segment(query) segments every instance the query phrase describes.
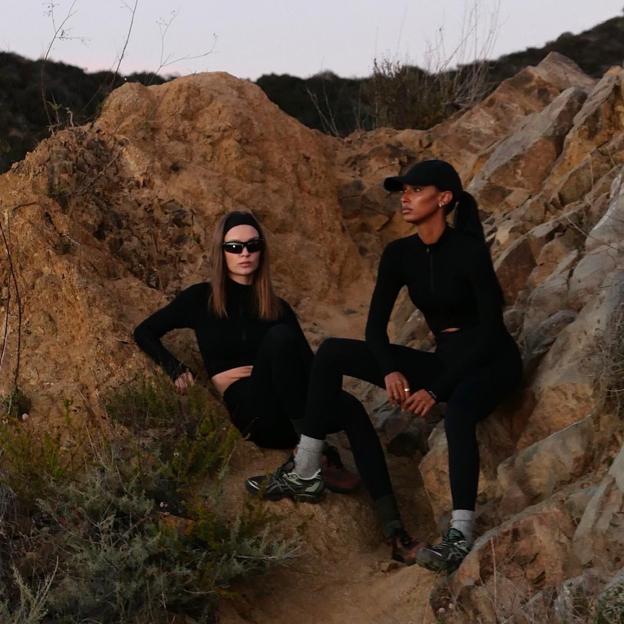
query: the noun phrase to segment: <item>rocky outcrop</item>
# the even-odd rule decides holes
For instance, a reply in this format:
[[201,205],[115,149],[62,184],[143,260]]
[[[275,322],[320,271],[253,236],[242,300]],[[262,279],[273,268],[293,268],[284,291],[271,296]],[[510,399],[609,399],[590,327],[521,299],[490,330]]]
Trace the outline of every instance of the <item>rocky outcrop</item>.
[[506,212],[521,205],[529,197],[540,191],[545,178],[561,152],[564,139],[573,124],[573,120],[587,96],[586,90],[575,86],[567,89],[559,95],[543,110],[531,116],[519,126],[515,132],[502,140],[494,149],[492,153],[470,184],[469,190],[479,197],[481,207],[489,211],[501,211]]
[[[19,275],[17,292],[7,264],[2,264],[3,313],[8,315],[9,343],[3,363],[2,390],[8,392],[16,365],[19,329],[20,385],[27,394],[34,394],[33,409],[44,413],[56,403],[62,409],[62,393],[77,405],[87,401],[95,405],[102,386],[115,385],[146,365],[143,357],[138,355],[131,338],[132,327],[182,287],[208,278],[208,250],[216,221],[226,211],[238,208],[252,209],[268,230],[277,290],[307,317],[319,322],[340,316],[331,310],[357,309],[361,293],[370,289],[371,272],[342,226],[331,157],[332,140],[299,124],[272,105],[258,87],[225,74],[205,74],[150,88],[131,83],[113,92],[94,127],[68,129],[43,142],[29,157],[0,179],[3,217],[8,225],[7,242]],[[196,370],[201,370],[196,352],[187,338],[177,345],[190,354]]]
[[[337,140],[306,129],[273,106],[256,86],[223,73],[191,76],[152,88],[129,84],[112,93],[95,125],[58,132],[0,179],[0,197],[6,262],[0,271],[0,306],[5,319],[0,384],[5,394],[17,383],[32,399],[32,416],[42,420],[68,409],[100,410],[100,394],[149,366],[130,341],[135,323],[186,285],[207,278],[210,237],[219,216],[232,208],[253,208],[268,230],[277,290],[295,306],[314,345],[325,335],[361,336],[376,262],[385,242],[411,231],[395,212],[396,199],[381,190],[381,180],[423,157],[452,159],[481,203],[486,234],[507,302],[505,318],[522,349],[525,365],[525,387],[480,424],[481,474],[477,513],[480,536],[474,550],[453,577],[431,593],[437,617],[487,622],[536,615],[540,609],[564,614],[573,591],[613,593],[618,586],[622,542],[622,419],[618,402],[622,387],[624,308],[623,214],[624,166],[622,68],[613,68],[597,84],[566,59],[553,54],[537,66],[524,69],[475,107],[428,131],[382,129]],[[339,577],[325,578],[329,559],[339,574],[359,570],[348,591],[372,621],[387,622],[390,615],[416,612],[431,620],[434,615],[422,604],[435,580],[425,572],[392,568],[376,545],[381,539],[365,495],[332,500],[312,510],[283,502],[277,509],[306,535],[308,551],[299,573],[256,585],[258,601],[233,608],[229,622],[288,621],[271,601],[281,592],[291,592],[293,614],[302,621],[344,621]],[[368,404],[388,450],[391,471],[409,527],[430,540],[445,524],[451,508],[442,410],[426,421],[414,422],[386,404],[384,393],[359,383],[353,387]],[[400,344],[429,350],[433,343],[423,320],[402,293],[394,311],[391,335]],[[238,480],[246,469],[270,469],[279,459],[242,443],[233,468]],[[191,337],[182,333],[166,340],[194,368],[201,368]],[[321,608],[298,596],[314,575],[322,580],[314,587],[331,597]],[[241,504],[240,484],[230,483],[232,501]]]
[[[543,135],[543,142],[561,143],[574,115],[595,82],[587,76],[572,62],[556,53],[550,53],[537,67],[527,67],[514,77],[502,82],[493,93],[471,109],[442,123],[428,131],[382,129],[366,133],[358,132],[347,138],[337,156],[339,194],[347,226],[364,253],[378,254],[385,243],[406,233],[408,229],[396,213],[396,203],[383,190],[380,183],[384,177],[396,174],[417,159],[443,158],[452,160],[464,180],[470,180],[484,165],[500,142],[505,143],[502,158],[512,158],[503,154],[515,150],[521,154],[525,133],[518,128],[528,123],[534,136],[528,142],[539,143],[539,137]],[[548,163],[544,163],[543,171],[534,173],[538,178],[547,174]],[[561,149],[559,145],[549,157],[552,163]],[[505,185],[504,170],[500,170],[501,183]],[[516,194],[516,203],[522,194]]]

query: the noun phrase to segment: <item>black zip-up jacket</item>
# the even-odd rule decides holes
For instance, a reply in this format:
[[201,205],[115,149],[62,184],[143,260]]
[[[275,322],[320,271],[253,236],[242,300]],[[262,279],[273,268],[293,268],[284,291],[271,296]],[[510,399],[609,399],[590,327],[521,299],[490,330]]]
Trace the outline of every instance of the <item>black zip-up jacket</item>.
[[384,375],[398,370],[393,359],[387,332],[387,325],[399,290],[406,284],[412,302],[422,312],[431,331],[437,336],[442,330],[450,328],[478,328],[470,346],[457,353],[452,364],[428,389],[439,397],[447,396],[458,382],[473,368],[488,359],[502,344],[508,344],[509,336],[504,325],[502,311],[503,303],[502,292],[494,270],[489,250],[484,242],[447,226],[437,243],[427,245],[416,235],[396,240],[387,245],[381,257],[376,284],[371,302],[366,330],[366,340],[376,357]]
[[190,328],[194,330],[199,348],[207,371],[210,376],[236,367],[253,364],[261,342],[268,329],[278,323],[289,324],[307,345],[307,342],[296,317],[289,304],[280,298],[282,309],[279,319],[268,321],[258,318],[251,286],[241,285],[228,279],[226,286],[226,318],[217,317],[209,307],[210,284],[206,282],[193,285],[180,292],[170,303],[157,311],[136,327],[134,331],[134,338],[139,347],[174,380],[189,369],[164,347],[160,338],[169,331],[180,328]]

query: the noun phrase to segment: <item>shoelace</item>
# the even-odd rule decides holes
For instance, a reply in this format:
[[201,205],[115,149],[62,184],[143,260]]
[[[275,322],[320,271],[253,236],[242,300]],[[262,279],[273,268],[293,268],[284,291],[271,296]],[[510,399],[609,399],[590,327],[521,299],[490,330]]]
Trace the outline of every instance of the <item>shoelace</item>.
[[459,541],[465,541],[465,537],[462,532],[457,529],[450,528],[447,532],[443,539],[443,543],[444,543],[450,546]]

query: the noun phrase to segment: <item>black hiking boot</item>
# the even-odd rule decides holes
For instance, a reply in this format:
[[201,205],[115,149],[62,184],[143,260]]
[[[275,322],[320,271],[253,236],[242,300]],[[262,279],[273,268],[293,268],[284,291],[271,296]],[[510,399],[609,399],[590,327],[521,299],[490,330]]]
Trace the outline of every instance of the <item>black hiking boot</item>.
[[346,468],[343,463],[338,451],[334,446],[326,445],[321,458],[321,474],[326,487],[330,490],[337,493],[349,493],[357,489],[361,482],[360,477]]
[[424,544],[413,539],[402,527],[394,531],[388,540],[392,547],[392,552],[391,556],[393,560],[401,562],[407,565],[413,565],[416,561],[416,557],[420,549],[423,548]]

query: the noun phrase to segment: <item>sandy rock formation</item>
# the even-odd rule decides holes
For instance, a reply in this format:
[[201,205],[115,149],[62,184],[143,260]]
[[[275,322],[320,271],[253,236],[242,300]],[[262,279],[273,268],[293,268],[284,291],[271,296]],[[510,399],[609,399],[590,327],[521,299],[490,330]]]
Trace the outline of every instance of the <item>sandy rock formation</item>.
[[363,253],[378,255],[385,242],[406,234],[408,229],[396,211],[397,203],[380,186],[384,177],[396,174],[418,159],[441,158],[452,160],[465,181],[470,180],[499,142],[506,140],[518,125],[526,124],[530,115],[539,113],[558,98],[559,104],[548,114],[535,123],[535,133],[551,134],[561,138],[570,116],[596,81],[586,76],[572,61],[552,52],[538,66],[525,68],[518,75],[502,82],[496,90],[473,108],[442,123],[428,131],[381,129],[366,133],[355,133],[346,139],[336,158],[339,183],[339,194],[346,224]]
[[[441,589],[433,593],[433,606],[456,605],[489,623],[504,614],[513,617],[527,616],[528,610],[552,609],[552,595],[564,596],[563,582],[579,573],[581,563],[595,566],[601,589],[619,564],[614,545],[608,555],[612,563],[578,558],[574,530],[621,441],[622,420],[604,411],[604,392],[621,336],[624,305],[621,201],[624,154],[622,150],[622,70],[615,67],[597,84],[587,80],[567,85],[547,102],[516,121],[473,161],[470,188],[493,217],[487,221],[495,264],[509,307],[506,315],[523,350],[527,388],[509,414],[496,412],[481,424],[478,432],[482,453],[479,507],[481,527],[491,530],[483,535],[471,556],[456,574],[445,600]],[[444,526],[450,511],[446,446],[441,423],[429,438],[429,450],[419,466],[437,524]],[[601,491],[583,525],[585,550],[594,554],[600,533],[598,517],[607,503]],[[399,335],[418,335],[417,323],[403,320]],[[460,127],[478,112],[474,110],[451,122]],[[525,567],[535,555],[542,561],[534,572]],[[540,558],[543,550],[558,563],[554,568]],[[620,531],[616,526],[613,544],[619,545]],[[492,557],[501,564],[492,576]],[[439,139],[434,132],[430,132],[433,147]],[[607,508],[604,523],[617,505]],[[497,606],[491,604],[493,594],[502,602]],[[393,429],[386,418],[384,429]],[[410,318],[401,310],[399,319]],[[605,480],[614,484],[613,474]]]
[[[440,157],[453,161],[481,203],[489,243],[508,304],[505,316],[524,353],[526,386],[478,426],[482,453],[478,514],[480,536],[472,553],[451,579],[431,592],[436,616],[456,621],[496,622],[505,617],[548,622],[538,613],[565,613],[572,591],[611,594],[620,581],[623,428],[618,405],[604,401],[621,380],[624,295],[623,219],[624,201],[624,70],[614,67],[597,84],[561,55],[552,54],[538,66],[524,69],[475,107],[427,131],[381,129],[338,140],[304,128],[272,105],[257,87],[222,73],[189,76],[158,87],[124,86],[113,93],[94,125],[58,132],[0,179],[0,208],[10,258],[2,265],[0,301],[6,324],[0,383],[4,394],[12,388],[19,355],[19,385],[33,400],[33,414],[43,416],[63,409],[63,397],[98,412],[100,393],[149,368],[130,340],[133,325],[185,285],[207,278],[207,248],[216,219],[232,207],[252,208],[263,221],[272,240],[277,288],[301,314],[307,334],[315,344],[325,335],[361,336],[375,265],[384,243],[409,231],[395,212],[396,200],[381,190],[380,181],[419,158]],[[435,617],[426,602],[437,579],[425,571],[390,566],[365,493],[354,497],[333,497],[317,508],[281,503],[275,508],[304,535],[308,549],[299,565],[249,585],[249,598],[228,604],[223,622],[349,621],[402,622],[415,614],[425,622]],[[442,424],[433,419],[417,425],[387,405],[382,393],[356,383],[388,445],[391,472],[409,526],[424,538],[433,539],[450,512],[446,445]],[[391,333],[402,344],[428,349],[433,344],[421,317],[401,294]],[[241,443],[228,486],[233,504],[241,504],[240,479],[250,471],[271,469],[282,457]],[[167,340],[192,366],[202,368],[189,335],[182,334]],[[304,590],[314,583],[314,601]]]
[[[8,225],[8,242],[17,265],[23,310],[20,383],[25,392],[35,395],[34,407],[44,411],[67,396],[77,403],[94,400],[100,387],[114,384],[146,364],[132,343],[131,330],[138,321],[182,287],[208,278],[207,254],[215,222],[225,211],[237,208],[253,209],[266,227],[272,245],[277,290],[306,316],[321,324],[310,329],[322,335],[324,321],[337,317],[345,328],[351,321],[340,321],[344,307],[358,308],[360,293],[369,289],[370,274],[342,225],[331,158],[332,140],[299,124],[272,105],[258,87],[224,74],[206,74],[151,88],[128,84],[113,93],[94,127],[69,129],[42,143],[29,157],[0,179],[3,213]],[[6,391],[16,364],[17,317],[16,292],[8,277],[8,265],[2,265],[3,310],[9,309],[10,348],[3,364],[3,387]]]
[[517,127],[515,132],[499,142],[488,159],[471,182],[469,190],[479,197],[481,207],[489,212],[498,211],[506,212],[521,205],[527,198],[540,190],[549,170],[561,152],[564,138],[572,126],[574,117],[581,107],[587,96],[587,90],[574,86],[562,92],[543,110],[532,115]]

